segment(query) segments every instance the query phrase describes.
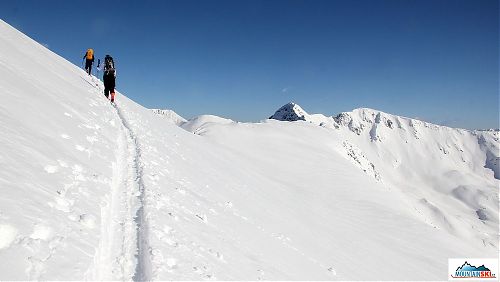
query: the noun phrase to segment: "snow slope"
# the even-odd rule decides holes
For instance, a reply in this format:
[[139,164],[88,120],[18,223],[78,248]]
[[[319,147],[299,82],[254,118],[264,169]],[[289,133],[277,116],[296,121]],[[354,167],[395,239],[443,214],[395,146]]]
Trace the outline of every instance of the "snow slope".
[[20,33],[4,23],[0,21],[0,93],[2,101],[0,108],[1,148],[0,161],[2,168],[0,175],[2,195],[0,203],[0,275],[2,280],[35,279],[129,279],[134,273],[132,266],[136,264],[135,251],[135,213],[139,204],[131,183],[131,179],[126,177],[131,165],[126,150],[128,145],[121,119],[102,95],[102,86],[95,86],[97,79],[86,76],[83,71]]
[[[485,131],[484,143],[473,145],[473,137],[452,131],[453,138],[438,134],[432,138],[448,151],[457,143],[464,155],[424,151],[430,145],[419,145],[431,132],[420,126],[418,135],[403,121],[406,134],[377,127],[375,136],[389,136],[381,141],[358,137],[373,136],[364,129],[358,135],[351,130],[313,124],[305,121],[292,123],[269,120],[259,123],[239,123],[213,116],[202,116],[178,125],[179,119],[159,116],[117,92],[115,108],[102,95],[103,84],[0,20],[0,129],[0,184],[0,280],[215,280],[281,280],[285,279],[344,280],[358,279],[371,280],[445,280],[447,275],[447,259],[451,257],[497,257],[498,206],[498,182],[484,165],[483,151],[488,149],[493,159],[498,146]],[[381,144],[390,140],[397,150],[390,154]],[[408,143],[399,144],[391,134],[404,138]],[[419,159],[405,146],[415,146]],[[443,217],[453,228],[443,228]],[[460,155],[467,159],[458,166]]]

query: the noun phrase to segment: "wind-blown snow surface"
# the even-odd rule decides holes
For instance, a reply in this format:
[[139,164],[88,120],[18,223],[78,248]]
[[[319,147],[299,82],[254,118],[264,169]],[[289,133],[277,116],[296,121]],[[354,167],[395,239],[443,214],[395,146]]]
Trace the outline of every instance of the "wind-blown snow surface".
[[[68,280],[73,279],[114,280],[307,279],[321,280],[380,279],[446,279],[448,257],[495,257],[497,253],[498,207],[498,182],[485,166],[485,147],[495,156],[498,143],[492,143],[487,132],[483,144],[468,135],[450,131],[450,137],[436,137],[444,149],[450,152],[458,145],[464,154],[441,153],[418,143],[431,133],[424,130],[415,132],[404,122],[405,133],[394,133],[409,143],[395,141],[384,127],[377,128],[374,136],[388,136],[380,141],[364,140],[351,131],[319,126],[308,122],[283,122],[271,120],[256,124],[235,122],[212,116],[203,116],[182,124],[182,128],[118,93],[115,108],[102,95],[102,85],[81,70],[0,21],[0,153],[0,279]],[[393,142],[393,151],[381,147],[382,142]],[[448,157],[455,161],[441,161]]]

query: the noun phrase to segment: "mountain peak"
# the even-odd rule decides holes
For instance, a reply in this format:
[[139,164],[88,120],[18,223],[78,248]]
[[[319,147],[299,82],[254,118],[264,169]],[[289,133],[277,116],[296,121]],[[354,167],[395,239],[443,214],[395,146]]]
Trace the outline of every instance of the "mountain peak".
[[276,111],[269,119],[274,119],[282,121],[290,121],[305,120],[308,115],[298,104],[291,102],[289,102]]

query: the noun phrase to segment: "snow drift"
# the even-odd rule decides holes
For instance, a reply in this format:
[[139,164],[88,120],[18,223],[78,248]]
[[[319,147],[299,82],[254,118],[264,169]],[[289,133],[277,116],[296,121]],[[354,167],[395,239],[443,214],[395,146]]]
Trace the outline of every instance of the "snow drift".
[[496,257],[498,249],[498,182],[492,170],[498,167],[498,132],[471,132],[436,126],[363,108],[336,118],[304,114],[304,121],[290,122],[268,120],[258,123],[239,123],[213,116],[203,116],[187,121],[173,114],[158,115],[117,92],[115,108],[102,95],[103,86],[98,80],[0,21],[0,127],[3,133],[0,137],[0,190],[0,279],[5,280],[132,280],[260,280],[306,279],[311,280],[389,279],[393,280],[446,279],[448,257]]

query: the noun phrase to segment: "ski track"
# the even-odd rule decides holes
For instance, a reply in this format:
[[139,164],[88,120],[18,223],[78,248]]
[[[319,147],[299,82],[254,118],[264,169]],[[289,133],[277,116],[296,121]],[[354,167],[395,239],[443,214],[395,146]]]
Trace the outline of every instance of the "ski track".
[[117,142],[116,154],[117,159],[113,166],[113,174],[110,193],[101,206],[101,238],[94,259],[94,264],[87,277],[91,280],[122,280],[147,281],[151,280],[151,265],[148,227],[144,209],[144,184],[142,178],[142,169],[140,145],[119,107],[114,105],[117,115],[122,123],[117,126],[121,127]]
[[133,182],[134,189],[138,194],[137,198],[139,203],[135,216],[136,232],[137,261],[133,279],[135,281],[147,281],[151,280],[151,263],[149,241],[149,235],[147,221],[145,214],[145,188],[143,180],[142,164],[140,160],[141,154],[139,143],[130,126],[119,108],[115,106],[118,115],[121,121],[127,137],[129,152],[129,168],[132,169],[129,181]]

